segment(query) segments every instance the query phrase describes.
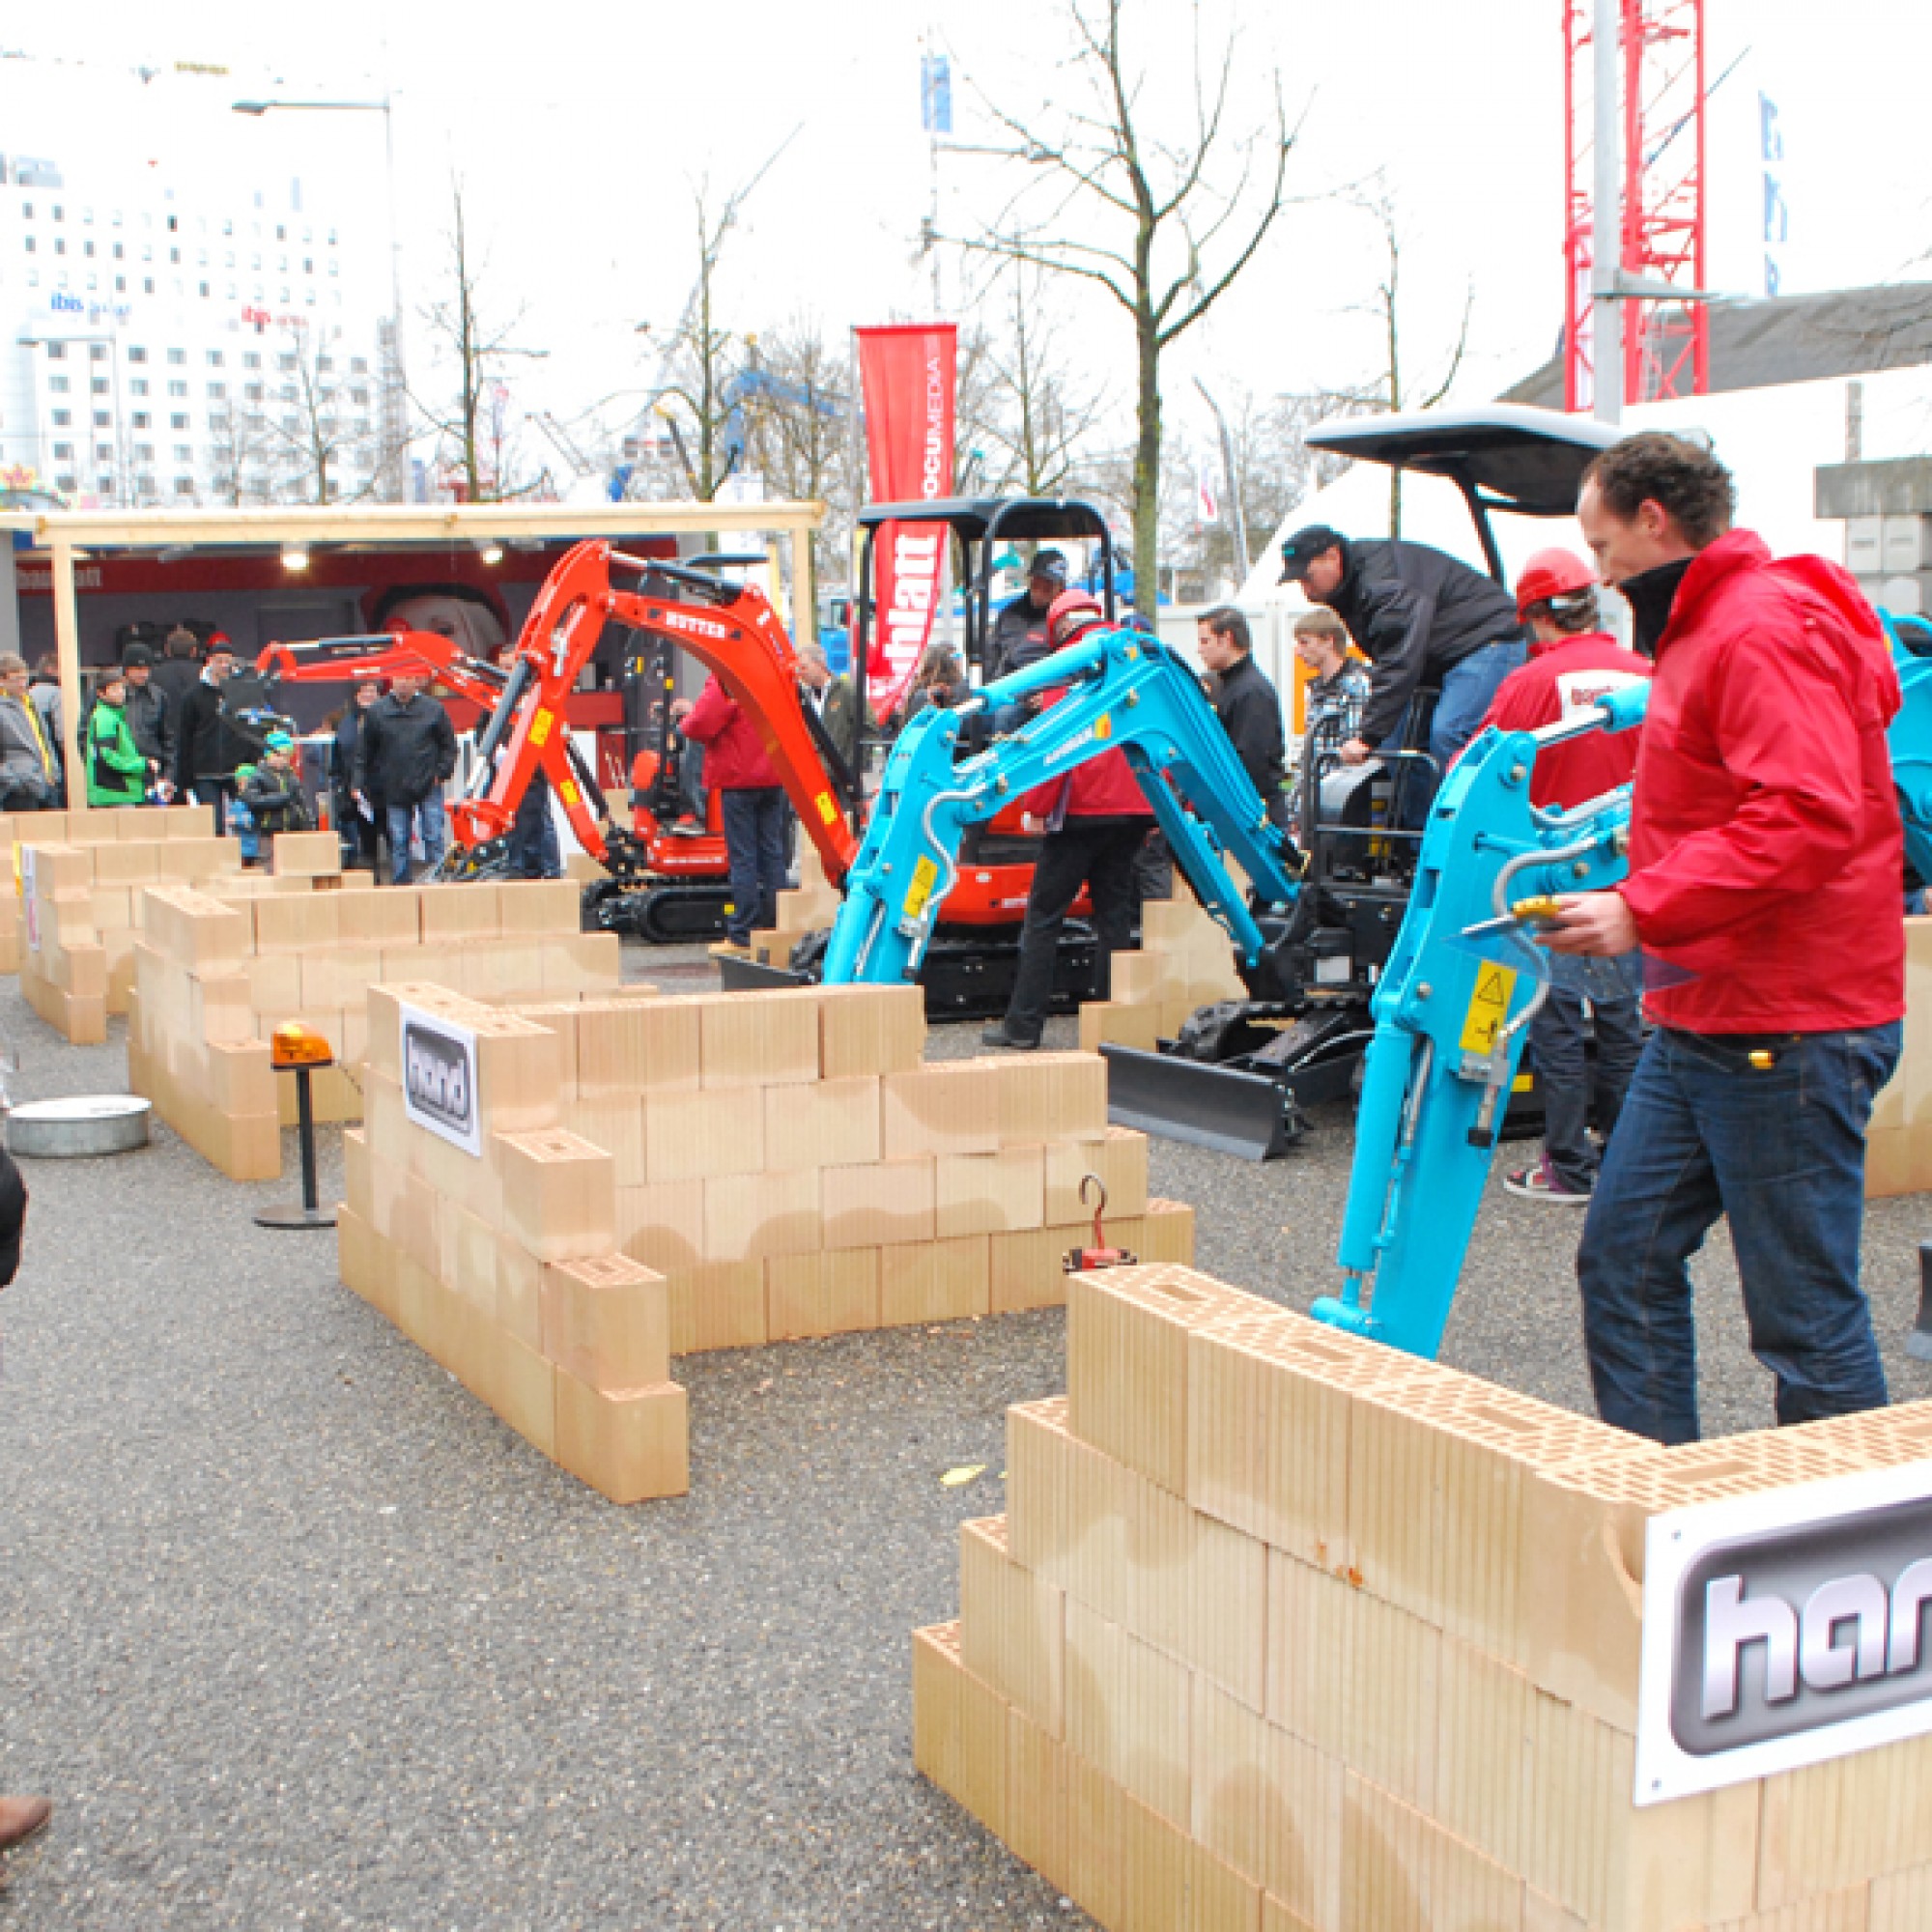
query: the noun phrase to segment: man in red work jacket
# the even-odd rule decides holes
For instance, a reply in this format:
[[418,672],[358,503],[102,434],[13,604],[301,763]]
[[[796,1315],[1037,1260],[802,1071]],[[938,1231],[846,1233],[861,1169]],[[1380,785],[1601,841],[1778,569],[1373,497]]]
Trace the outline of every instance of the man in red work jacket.
[[[1129,946],[1141,900],[1134,866],[1153,815],[1123,754],[1115,750],[1076,766],[1065,779],[1037,788],[1027,800],[1028,815],[1043,820],[1046,832],[1037,856],[1021,934],[1018,967],[1006,1016],[983,1030],[982,1040],[988,1046],[1031,1050],[1038,1047],[1051,1000],[1058,944],[1066,915],[1083,883],[1090,888],[1100,955],[1098,999],[1109,996],[1112,954]],[[1048,616],[1049,647],[1057,652],[1104,620],[1099,601],[1085,591],[1067,590],[1055,600]]]
[[788,804],[756,725],[712,676],[681,726],[684,737],[704,746],[704,779],[707,788],[719,791],[732,898],[724,942],[711,950],[717,955],[749,956],[752,930],[774,923],[777,894],[785,887]]
[[[1505,1187],[1514,1194],[1556,1204],[1585,1205],[1593,1189],[1601,1159],[1588,1132],[1592,1117],[1605,1143],[1610,1137],[1642,1045],[1639,954],[1588,968],[1561,960],[1529,1030],[1529,1046],[1545,1110],[1544,1153],[1535,1164],[1506,1175]],[[1535,730],[1590,710],[1600,696],[1650,676],[1650,665],[1601,628],[1595,570],[1584,558],[1554,547],[1532,555],[1517,583],[1517,611],[1531,633],[1528,661],[1506,677],[1478,729]],[[1636,758],[1636,733],[1594,733],[1540,752],[1533,768],[1529,794],[1537,807],[1575,810],[1630,782]],[[1597,1048],[1594,1066],[1585,1048],[1585,999]]]
[[1686,976],[1647,999],[1657,1030],[1647,1042],[1591,1202],[1578,1259],[1586,1342],[1599,1409],[1608,1422],[1671,1444],[1698,1436],[1692,1293],[1687,1264],[1720,1214],[1729,1220],[1754,1353],[1775,1376],[1776,1419],[1787,1425],[1884,1406],[1889,1395],[1859,1274],[1865,1123],[1901,1050],[1904,941],[1898,891],[1903,842],[1885,731],[1902,700],[1880,624],[1847,574],[1814,556],[1775,562],[1758,536],[1733,528],[1730,474],[1702,447],[1654,432],[1630,438],[1597,459],[1584,482],[1578,517],[1606,581],[1623,588],[1657,669],[1637,759],[1628,880],[1619,890],[1570,896],[1548,941],[1558,952],[1617,955],[1638,945]]

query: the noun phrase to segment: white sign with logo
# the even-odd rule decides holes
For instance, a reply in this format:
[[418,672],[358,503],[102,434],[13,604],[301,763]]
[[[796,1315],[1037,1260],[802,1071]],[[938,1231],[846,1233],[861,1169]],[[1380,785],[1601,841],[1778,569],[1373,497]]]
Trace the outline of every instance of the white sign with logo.
[[483,1153],[476,1035],[472,1029],[404,1004],[400,1009],[400,1062],[405,1108],[408,1118],[479,1159]]
[[1662,1803],[1932,1732],[1932,1646],[1926,1642],[1927,1610],[1932,1607],[1932,1462],[1695,1506],[1655,1518],[1647,1524],[1635,1804]]
[[15,845],[18,873],[18,888],[22,900],[22,910],[29,949],[37,953],[41,949],[41,935],[36,884],[36,860],[34,848]]

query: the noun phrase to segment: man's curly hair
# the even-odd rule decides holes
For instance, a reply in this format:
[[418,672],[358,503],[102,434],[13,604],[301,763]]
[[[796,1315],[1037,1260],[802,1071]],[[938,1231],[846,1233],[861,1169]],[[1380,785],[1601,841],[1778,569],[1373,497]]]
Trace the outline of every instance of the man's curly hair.
[[1730,472],[1710,451],[1688,440],[1660,432],[1645,432],[1629,437],[1595,458],[1585,472],[1584,481],[1594,483],[1605,507],[1621,521],[1633,521],[1643,501],[1654,501],[1669,515],[1692,549],[1702,550],[1730,528],[1735,508],[1735,489]]

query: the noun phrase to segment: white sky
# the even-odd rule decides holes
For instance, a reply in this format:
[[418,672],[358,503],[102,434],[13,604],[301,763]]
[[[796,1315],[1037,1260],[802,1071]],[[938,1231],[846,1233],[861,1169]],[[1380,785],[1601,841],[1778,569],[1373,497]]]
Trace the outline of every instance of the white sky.
[[[748,0],[726,7],[557,0],[533,11],[420,0],[338,0],[324,10],[206,0],[73,3],[0,26],[0,49],[117,66],[222,63],[234,79],[181,88],[182,113],[166,132],[180,163],[230,155],[240,139],[383,207],[382,130],[378,117],[292,115],[246,122],[222,111],[227,94],[394,94],[407,298],[413,311],[437,290],[451,170],[464,176],[498,311],[528,305],[524,339],[552,353],[518,380],[520,401],[564,413],[650,378],[636,323],[674,324],[693,279],[690,184],[735,187],[792,138],[747,210],[726,260],[723,320],[752,329],[812,315],[835,336],[851,324],[926,314],[931,283],[914,250],[930,185],[917,90],[922,38],[940,27],[955,61],[956,140],[991,139],[972,87],[1025,111],[1063,88],[1064,25],[1040,0],[984,0],[938,11],[907,0],[846,0],[837,7]],[[1369,217],[1322,197],[1379,173],[1401,211],[1411,380],[1434,381],[1473,287],[1473,335],[1457,396],[1490,395],[1550,353],[1561,315],[1561,14],[1558,0],[1369,0],[1317,14],[1258,0],[1208,0],[1210,17],[1235,16],[1248,83],[1279,64],[1292,106],[1307,116],[1291,181],[1298,195],[1249,277],[1177,355],[1167,381],[1172,421],[1197,435],[1206,423],[1187,378],[1199,372],[1228,395],[1359,382],[1377,366],[1376,324],[1365,312],[1379,244]],[[1782,112],[1793,235],[1784,258],[1786,292],[1898,277],[1932,244],[1922,90],[1932,68],[1932,8],[1885,0],[1839,0],[1827,14],[1782,0],[1710,0],[1712,76],[1746,55],[1712,101],[1712,282],[1745,294],[1761,290],[1758,91]],[[1124,405],[1132,367],[1125,321],[1102,303],[1073,304],[1072,328],[1090,382]],[[993,159],[958,155],[943,161],[943,223],[967,231],[992,217],[1009,179]],[[1186,12],[1177,0],[1140,0],[1154,98],[1187,71]],[[60,150],[113,152],[113,128],[62,128]],[[10,128],[0,147],[51,152]],[[962,271],[949,259],[943,287],[956,301]]]

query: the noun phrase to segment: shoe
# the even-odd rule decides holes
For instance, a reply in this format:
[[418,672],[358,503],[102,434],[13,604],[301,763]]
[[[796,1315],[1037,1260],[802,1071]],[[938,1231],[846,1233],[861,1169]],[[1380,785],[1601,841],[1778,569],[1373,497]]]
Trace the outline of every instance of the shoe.
[[43,1798],[23,1798],[0,1797],[0,1852],[12,1850],[34,1836],[49,1824],[52,1813],[51,1802]]
[[1027,1037],[1015,1035],[1009,1032],[1004,1020],[990,1024],[983,1029],[981,1036],[982,1044],[991,1048],[1023,1051],[1037,1050],[1040,1044],[1038,1037]]
[[1566,1184],[1554,1171],[1546,1155],[1534,1166],[1507,1174],[1504,1182],[1506,1191],[1524,1198],[1547,1201],[1558,1205],[1587,1205],[1591,1197],[1590,1189],[1577,1190]]
[[709,947],[709,954],[716,958],[750,959],[753,955],[749,946],[724,939]]

